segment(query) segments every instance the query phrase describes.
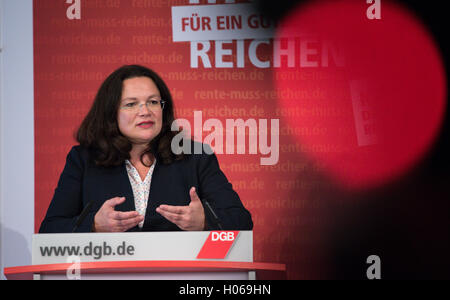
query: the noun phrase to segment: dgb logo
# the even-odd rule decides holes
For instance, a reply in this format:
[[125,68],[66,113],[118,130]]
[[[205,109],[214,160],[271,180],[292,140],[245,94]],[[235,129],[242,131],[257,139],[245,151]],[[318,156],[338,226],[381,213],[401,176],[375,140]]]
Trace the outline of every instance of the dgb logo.
[[235,239],[235,233],[233,232],[212,232],[211,239],[213,241],[234,241]]

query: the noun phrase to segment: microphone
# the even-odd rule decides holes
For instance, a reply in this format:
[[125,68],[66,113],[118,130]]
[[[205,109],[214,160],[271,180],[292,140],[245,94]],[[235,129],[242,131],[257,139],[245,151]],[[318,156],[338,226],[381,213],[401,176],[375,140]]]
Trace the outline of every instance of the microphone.
[[201,201],[206,205],[203,206],[206,206],[211,216],[212,214],[213,218],[213,222],[214,221],[216,226],[219,230],[223,230],[223,228],[219,218],[218,218],[217,214],[216,214],[211,206],[208,201],[204,200]]
[[72,231],[73,234],[78,228],[82,222],[83,222],[91,208],[94,202],[94,199],[93,199],[86,205],[77,219]]

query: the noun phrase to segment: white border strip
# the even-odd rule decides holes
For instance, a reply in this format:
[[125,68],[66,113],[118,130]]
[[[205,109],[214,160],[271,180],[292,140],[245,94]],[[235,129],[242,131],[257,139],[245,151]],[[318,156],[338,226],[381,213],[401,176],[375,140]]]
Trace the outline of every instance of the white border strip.
[[1,277],[5,278],[3,272],[4,267],[27,265],[31,263],[31,242],[34,231],[34,99],[33,64],[33,0],[9,1],[2,1],[2,29],[2,53],[1,76],[0,143],[0,171],[1,175],[0,208],[1,251],[2,261]]

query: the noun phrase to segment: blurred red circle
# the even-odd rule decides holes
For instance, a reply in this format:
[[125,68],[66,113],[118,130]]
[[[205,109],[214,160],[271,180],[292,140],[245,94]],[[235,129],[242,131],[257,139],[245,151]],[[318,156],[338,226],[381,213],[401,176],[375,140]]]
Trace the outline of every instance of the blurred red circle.
[[279,103],[290,126],[298,128],[295,137],[302,150],[321,163],[332,178],[350,188],[364,188],[378,186],[390,181],[405,173],[421,159],[431,147],[441,127],[446,106],[446,77],[440,53],[431,35],[415,15],[404,7],[393,2],[381,1],[381,19],[369,19],[367,13],[370,5],[363,1],[315,1],[301,6],[281,22],[275,39],[280,41],[280,52],[274,56],[279,57],[281,66],[274,68],[275,83],[280,95]]

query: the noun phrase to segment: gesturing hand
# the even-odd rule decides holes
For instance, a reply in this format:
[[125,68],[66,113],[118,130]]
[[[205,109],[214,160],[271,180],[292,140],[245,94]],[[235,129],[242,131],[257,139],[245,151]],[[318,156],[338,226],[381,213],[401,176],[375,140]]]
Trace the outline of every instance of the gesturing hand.
[[190,192],[191,203],[187,206],[179,206],[161,205],[155,210],[165,218],[179,227],[180,229],[188,231],[199,231],[204,230],[205,226],[205,215],[203,206],[196,192],[195,187],[191,187]]
[[96,214],[94,218],[94,232],[123,232],[138,225],[142,221],[144,220],[144,216],[139,215],[138,211],[131,211],[125,212],[115,211],[115,206],[124,202],[126,198],[122,197],[116,197],[105,201],[105,202],[100,209]]

